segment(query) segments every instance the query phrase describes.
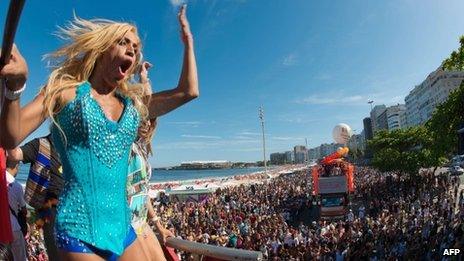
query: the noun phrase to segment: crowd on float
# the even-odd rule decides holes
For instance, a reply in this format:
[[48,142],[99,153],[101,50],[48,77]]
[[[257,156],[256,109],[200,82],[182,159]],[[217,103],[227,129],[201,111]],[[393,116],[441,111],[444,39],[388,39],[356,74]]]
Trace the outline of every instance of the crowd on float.
[[[446,175],[434,175],[429,170],[414,176],[392,173],[383,173],[370,168],[359,167],[355,175],[356,192],[352,200],[354,204],[343,221],[315,221],[308,223],[301,222],[307,217],[302,213],[318,206],[311,194],[311,176],[305,172],[281,176],[262,183],[236,186],[219,189],[204,202],[170,202],[165,199],[154,204],[163,220],[175,235],[180,238],[203,243],[234,248],[261,251],[266,259],[275,260],[313,260],[319,257],[323,260],[371,259],[376,260],[403,258],[407,260],[417,258],[424,260],[433,260],[441,257],[445,248],[462,248],[464,241],[464,198],[463,191],[459,192],[460,178]],[[181,253],[183,259],[188,259],[189,254]]]

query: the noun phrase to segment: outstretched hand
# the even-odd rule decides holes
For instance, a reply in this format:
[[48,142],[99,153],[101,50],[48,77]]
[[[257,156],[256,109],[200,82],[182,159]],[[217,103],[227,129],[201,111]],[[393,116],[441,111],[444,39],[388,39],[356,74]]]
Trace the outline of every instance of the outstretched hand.
[[193,42],[193,38],[192,34],[190,30],[190,26],[186,15],[186,11],[187,5],[185,4],[181,6],[181,7],[178,14],[178,18],[180,26],[181,34],[181,38],[185,45],[186,44],[190,44]]
[[148,74],[148,70],[154,66],[150,63],[146,61],[144,61],[140,67],[139,75],[140,77],[140,83],[144,84],[149,82]]

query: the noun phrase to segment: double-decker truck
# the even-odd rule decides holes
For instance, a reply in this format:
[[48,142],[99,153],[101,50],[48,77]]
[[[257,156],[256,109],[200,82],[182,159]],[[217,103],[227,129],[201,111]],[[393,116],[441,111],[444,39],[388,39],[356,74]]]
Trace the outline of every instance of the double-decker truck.
[[321,219],[331,219],[344,218],[347,212],[347,208],[349,204],[349,194],[354,192],[354,183],[353,178],[354,170],[354,166],[342,158],[348,153],[348,148],[341,148],[334,153],[324,158],[316,165],[312,168],[313,188],[313,194],[320,199],[320,215]]

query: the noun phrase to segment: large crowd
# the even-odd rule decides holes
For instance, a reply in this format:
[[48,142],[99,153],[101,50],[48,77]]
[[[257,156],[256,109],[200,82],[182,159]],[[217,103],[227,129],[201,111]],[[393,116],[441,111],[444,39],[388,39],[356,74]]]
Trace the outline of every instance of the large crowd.
[[25,239],[26,239],[27,249],[26,248],[28,259],[31,261],[47,261],[48,259],[46,252],[45,246],[44,244],[43,235],[40,229],[37,229],[35,225],[31,224],[29,227],[29,232]]
[[[382,260],[409,259],[431,260],[440,259],[445,248],[462,248],[464,243],[464,206],[463,191],[459,193],[460,178],[446,175],[434,175],[429,170],[415,176],[403,175],[396,173],[382,173],[370,168],[358,168],[355,174],[357,187],[346,220],[330,221],[311,220],[312,209],[317,208],[317,204],[311,194],[311,178],[308,173],[302,172],[281,176],[262,183],[236,186],[217,190],[208,200],[200,203],[190,202],[171,202],[164,200],[155,204],[164,221],[174,234],[183,239],[221,246],[260,251],[266,259],[273,260],[368,260]],[[183,259],[188,259],[188,254],[181,253]]]
[[[154,203],[155,207],[168,228],[179,238],[214,245],[260,251],[267,260],[397,260],[435,260],[440,259],[445,248],[453,248],[464,249],[464,190],[459,191],[460,178],[446,175],[435,175],[427,171],[412,177],[395,173],[382,173],[370,168],[356,168],[356,191],[345,220],[331,221],[316,220],[311,214],[318,203],[311,195],[312,187],[311,178],[308,173],[300,172],[280,176],[264,182],[219,189],[204,202],[170,202],[166,199]],[[40,231],[31,226],[27,241],[28,256],[40,261],[47,260]],[[179,253],[182,260],[188,260],[190,256],[186,253]]]

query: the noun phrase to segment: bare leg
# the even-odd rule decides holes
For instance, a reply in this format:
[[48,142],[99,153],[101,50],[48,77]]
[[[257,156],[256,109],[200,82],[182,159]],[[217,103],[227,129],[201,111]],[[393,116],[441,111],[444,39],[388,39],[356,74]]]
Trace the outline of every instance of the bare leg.
[[141,242],[139,240],[135,240],[130,246],[126,248],[123,254],[119,259],[121,261],[135,261],[133,260],[142,261],[147,260],[147,257],[145,256]]
[[143,239],[144,244],[147,248],[149,255],[151,261],[166,261],[163,250],[162,249],[160,243],[157,238],[156,236],[151,229],[149,225],[145,225],[144,232],[146,236]]

